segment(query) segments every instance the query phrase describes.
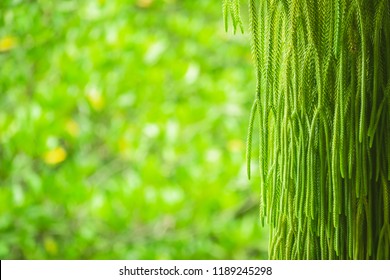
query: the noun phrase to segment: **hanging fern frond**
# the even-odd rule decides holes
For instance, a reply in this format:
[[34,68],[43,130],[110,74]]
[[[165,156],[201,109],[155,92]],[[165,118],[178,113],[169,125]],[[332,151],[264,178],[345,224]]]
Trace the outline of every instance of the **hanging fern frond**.
[[[247,0],[249,7],[249,30],[256,77],[255,99],[250,115],[247,144],[247,167],[249,179],[253,137],[259,136],[260,194],[260,215],[270,226],[270,238],[269,257],[275,259],[390,259],[390,38],[390,0]],[[242,26],[239,0],[222,0],[226,29],[231,18],[234,30]],[[258,118],[259,132],[253,135],[255,118]]]
[[231,18],[233,26],[234,33],[236,33],[238,27],[241,31],[243,34],[244,30],[243,25],[241,18],[240,9],[240,0],[223,0],[223,5],[222,3],[223,10],[223,14],[225,26],[225,31],[228,31],[229,21],[229,17]]
[[252,139],[254,124],[255,118],[258,111],[258,100],[256,99],[253,104],[250,115],[250,119],[249,123],[247,139],[246,152],[247,172],[248,179],[252,178],[251,177],[251,161],[252,143]]

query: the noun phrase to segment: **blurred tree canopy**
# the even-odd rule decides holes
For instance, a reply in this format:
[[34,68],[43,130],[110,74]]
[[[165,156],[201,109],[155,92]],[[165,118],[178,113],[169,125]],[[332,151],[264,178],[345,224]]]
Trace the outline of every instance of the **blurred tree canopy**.
[[219,1],[139,0],[135,1],[117,0],[54,1],[48,0],[1,0],[0,5],[0,259],[254,259],[267,257],[267,237],[259,225],[257,179],[247,182],[244,163],[245,136],[254,82],[249,48],[245,37],[224,33]]

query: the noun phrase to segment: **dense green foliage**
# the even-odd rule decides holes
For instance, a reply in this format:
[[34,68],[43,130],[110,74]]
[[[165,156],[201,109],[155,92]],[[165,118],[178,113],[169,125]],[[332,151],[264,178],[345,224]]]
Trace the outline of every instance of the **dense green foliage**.
[[54,1],[50,0],[0,0],[0,259],[241,259],[257,259],[267,257],[267,240],[258,222],[258,191],[255,185],[251,188],[245,174],[245,125],[251,102],[250,88],[254,86],[250,51],[245,38],[224,33],[219,1],[123,0]]
[[[390,259],[390,0],[248,0],[253,55],[257,77],[256,95],[252,111],[248,136],[248,159],[251,159],[251,140],[253,131],[258,131],[260,141],[261,215],[271,226],[270,257],[276,259]],[[223,0],[225,19],[232,18],[235,30],[241,24],[239,10],[240,0]]]

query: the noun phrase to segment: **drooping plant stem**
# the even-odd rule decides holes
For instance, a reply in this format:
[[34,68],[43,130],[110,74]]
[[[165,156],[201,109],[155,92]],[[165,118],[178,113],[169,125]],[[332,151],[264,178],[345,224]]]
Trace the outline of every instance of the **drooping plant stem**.
[[[249,0],[249,30],[251,35],[253,58],[256,71],[257,87],[250,119],[247,150],[248,172],[250,177],[251,137],[257,132],[259,139],[259,151],[261,200],[260,205],[261,216],[271,227],[269,254],[271,259],[390,259],[390,19],[390,0]],[[231,16],[235,28],[242,26],[239,14],[240,0],[223,0],[226,19]]]

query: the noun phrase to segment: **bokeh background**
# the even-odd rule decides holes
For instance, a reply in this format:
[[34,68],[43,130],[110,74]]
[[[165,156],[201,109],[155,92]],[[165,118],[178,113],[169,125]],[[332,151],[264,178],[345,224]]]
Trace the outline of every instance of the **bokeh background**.
[[0,0],[0,259],[263,259],[267,257],[267,230],[260,225],[258,207],[259,194],[257,173],[251,181],[246,179],[245,156],[245,142],[248,119],[255,88],[248,35],[225,33],[220,0],[191,0]]

